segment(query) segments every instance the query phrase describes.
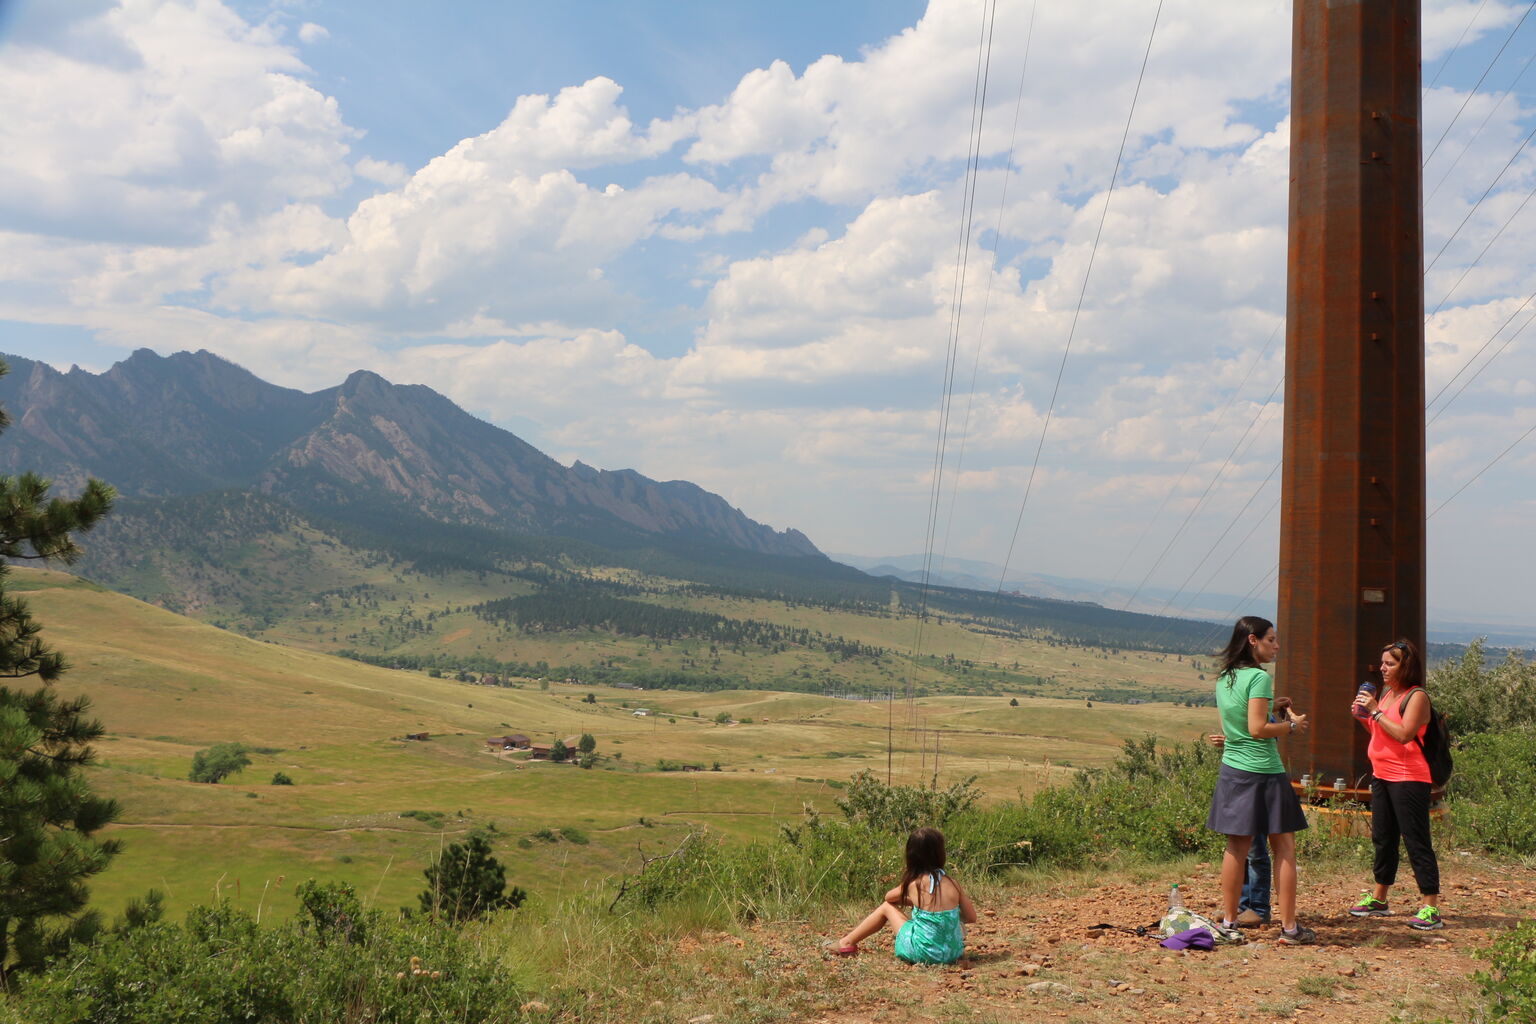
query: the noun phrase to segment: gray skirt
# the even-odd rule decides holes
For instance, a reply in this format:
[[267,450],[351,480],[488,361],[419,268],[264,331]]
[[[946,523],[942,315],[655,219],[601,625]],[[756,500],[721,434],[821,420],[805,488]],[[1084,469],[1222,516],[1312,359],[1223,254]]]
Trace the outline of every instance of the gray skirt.
[[1308,824],[1299,800],[1285,773],[1255,773],[1221,764],[1206,827],[1225,835],[1271,835],[1297,832],[1307,828]]

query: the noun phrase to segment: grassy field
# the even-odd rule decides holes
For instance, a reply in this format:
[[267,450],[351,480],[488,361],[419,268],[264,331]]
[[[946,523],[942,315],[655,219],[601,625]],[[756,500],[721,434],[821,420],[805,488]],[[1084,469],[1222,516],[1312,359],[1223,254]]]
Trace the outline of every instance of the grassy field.
[[[890,771],[896,781],[952,781],[972,774],[994,799],[1029,791],[1078,767],[1107,763],[1125,738],[1152,732],[1172,739],[1197,736],[1212,712],[1171,703],[1087,706],[1082,699],[946,695],[888,704],[764,690],[699,693],[528,683],[520,688],[484,687],[372,666],[213,628],[59,573],[17,568],[12,578],[73,668],[58,684],[63,694],[87,693],[108,730],[92,784],[124,805],[115,833],[127,848],[92,888],[109,914],[152,886],[167,891],[173,912],[217,893],[282,916],[292,911],[291,887],[306,878],[346,880],[383,907],[413,903],[427,862],[441,846],[477,826],[493,826],[510,881],[545,895],[600,884],[647,854],[672,848],[684,832],[705,825],[739,841],[768,835],[811,803],[830,811],[839,784],[864,767]],[[486,751],[486,736],[524,732],[538,741],[591,733],[602,758],[594,771]],[[253,747],[251,766],[217,786],[185,781],[193,753],[222,740]],[[1023,642],[999,651],[996,659],[1041,676],[1094,665],[1089,652]],[[1169,657],[1124,652],[1099,661],[1101,670],[1161,683],[1192,672]],[[748,601],[729,614],[767,616],[837,634],[861,624],[805,609]],[[447,625],[472,630],[465,643],[491,644],[493,626],[451,620]],[[851,616],[869,630],[911,628],[911,622]],[[934,633],[955,646],[976,635],[935,625]],[[662,759],[720,770],[658,771]],[[508,641],[520,658],[539,657],[521,641]],[[269,784],[278,770],[293,778],[293,787]],[[401,738],[417,731],[431,735],[424,743]],[[559,643],[603,643],[598,637]]]
[[[843,658],[832,652],[791,645],[777,651],[748,644],[737,647],[700,640],[655,641],[594,630],[528,634],[514,627],[489,623],[468,609],[482,602],[532,592],[534,584],[500,574],[452,573],[429,577],[382,563],[350,571],[370,582],[273,612],[270,624],[246,629],[254,636],[317,651],[357,650],[376,655],[432,655],[571,667],[605,665],[634,670],[689,670],[743,678],[765,685],[831,692],[983,692],[1089,698],[1106,691],[1147,690],[1203,698],[1209,691],[1201,658],[1167,653],[1107,649],[1040,637],[1002,636],[953,618],[929,618],[919,635],[915,615],[872,615],[757,599],[706,596],[679,591],[645,598],[671,607],[811,631],[886,650],[884,656]],[[643,578],[648,584],[666,586],[667,580]]]

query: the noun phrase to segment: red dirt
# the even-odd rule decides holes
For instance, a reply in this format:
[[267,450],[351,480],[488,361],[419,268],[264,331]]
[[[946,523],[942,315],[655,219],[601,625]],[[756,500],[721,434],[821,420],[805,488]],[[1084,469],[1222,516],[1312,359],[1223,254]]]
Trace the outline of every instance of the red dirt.
[[[1440,906],[1447,926],[1436,932],[1414,932],[1406,922],[1419,905],[1411,883],[1393,889],[1395,916],[1360,920],[1346,914],[1368,877],[1311,877],[1303,864],[1300,919],[1318,932],[1317,946],[1278,946],[1278,924],[1250,931],[1251,942],[1209,951],[1172,952],[1159,946],[1157,937],[1089,930],[1100,922],[1133,927],[1155,923],[1166,908],[1167,883],[1107,883],[1049,895],[1004,888],[967,934],[967,957],[947,968],[913,967],[894,960],[889,932],[875,936],[855,958],[827,957],[819,940],[839,933],[849,922],[767,925],[748,932],[748,944],[768,949],[780,961],[826,977],[826,990],[837,993],[835,1008],[804,1019],[826,1024],[925,1022],[980,1015],[981,1020],[1063,1019],[1083,1022],[1299,1019],[1343,1024],[1439,1018],[1471,1020],[1478,1000],[1469,976],[1482,965],[1471,954],[1487,945],[1498,932],[1536,914],[1536,870],[1461,860],[1446,856],[1448,881]],[[1215,865],[1199,865],[1194,876],[1181,878],[1190,908],[1212,914],[1219,889]],[[1030,992],[1029,984],[1054,981],[1071,992]]]

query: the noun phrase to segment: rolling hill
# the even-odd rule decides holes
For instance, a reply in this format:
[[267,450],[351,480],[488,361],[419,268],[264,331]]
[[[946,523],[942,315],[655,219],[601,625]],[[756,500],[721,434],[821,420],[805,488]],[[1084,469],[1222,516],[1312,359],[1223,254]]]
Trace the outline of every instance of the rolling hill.
[[[87,693],[107,728],[91,783],[125,807],[113,830],[127,849],[92,888],[109,912],[152,886],[168,890],[173,908],[207,900],[214,892],[285,914],[293,901],[277,898],[303,878],[344,879],[385,907],[411,903],[433,850],[472,827],[493,825],[511,880],[546,895],[623,871],[642,850],[655,853],[689,829],[707,826],[739,840],[769,834],[810,800],[829,807],[839,783],[860,767],[885,768],[889,724],[894,777],[913,781],[932,775],[937,749],[945,779],[975,774],[988,792],[1013,796],[1075,766],[1107,762],[1124,739],[1145,734],[1194,735],[1210,711],[1170,704],[1088,708],[1079,700],[948,696],[888,704],[757,690],[698,693],[510,680],[496,688],[364,664],[250,638],[190,620],[61,573],[18,567],[12,579],[73,669],[57,684],[62,693]],[[603,759],[589,771],[488,752],[484,739],[514,731],[545,740],[590,732]],[[219,741],[250,747],[253,765],[215,786],[186,781],[192,754]],[[658,770],[662,761],[714,769],[696,772]],[[295,785],[269,784],[279,770]]]

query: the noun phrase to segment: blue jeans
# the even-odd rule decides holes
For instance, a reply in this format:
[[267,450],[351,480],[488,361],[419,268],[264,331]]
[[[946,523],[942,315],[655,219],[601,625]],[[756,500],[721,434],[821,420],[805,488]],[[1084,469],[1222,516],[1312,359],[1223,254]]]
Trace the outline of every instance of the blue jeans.
[[1267,836],[1254,836],[1247,861],[1246,878],[1240,896],[1239,911],[1250,910],[1267,919],[1270,915],[1271,882],[1272,868]]

